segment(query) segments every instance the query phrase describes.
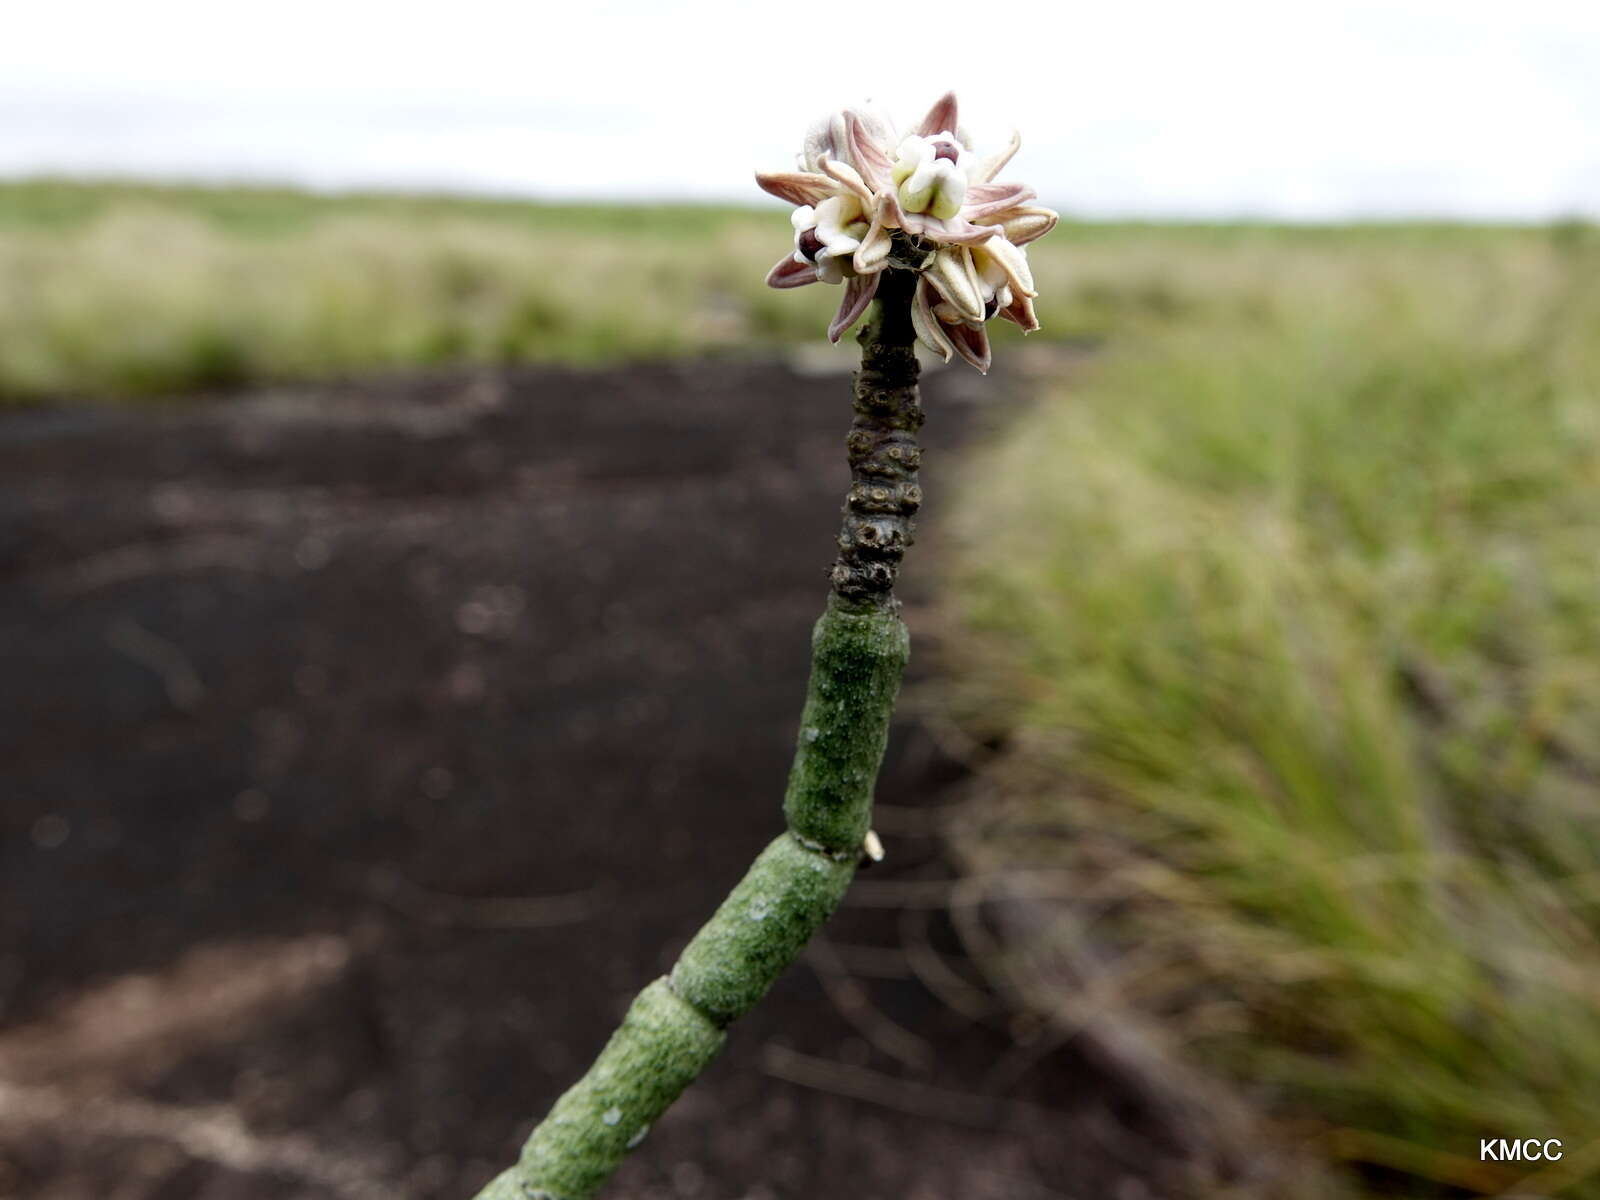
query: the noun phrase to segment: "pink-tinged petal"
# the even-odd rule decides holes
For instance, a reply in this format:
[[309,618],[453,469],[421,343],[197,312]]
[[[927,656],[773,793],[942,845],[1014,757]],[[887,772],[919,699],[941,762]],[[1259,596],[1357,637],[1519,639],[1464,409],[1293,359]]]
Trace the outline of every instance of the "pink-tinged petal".
[[906,215],[899,203],[895,188],[879,191],[877,199],[876,215],[887,226],[892,229],[905,228]]
[[846,127],[847,157],[873,193],[892,186],[891,172],[892,164],[885,149],[878,142],[859,114],[853,111],[846,111]]
[[820,172],[820,161],[826,157],[835,157],[844,152],[845,126],[845,112],[834,111],[819,119],[807,133],[799,160],[802,167],[809,172]]
[[899,205],[896,197],[895,205],[897,214],[897,227],[914,236],[923,236],[930,224],[943,225],[937,219],[927,217],[923,214],[907,212]]
[[913,229],[909,223],[905,227],[910,232],[916,233],[936,242],[955,245],[969,245],[985,242],[1001,233],[999,226],[985,226],[972,224],[962,215],[945,221],[934,217],[907,214],[907,221],[917,220],[917,228]]
[[970,181],[974,184],[984,184],[992,181],[1018,151],[1021,144],[1020,133],[1014,130],[1006,147],[982,159],[972,173]]
[[916,131],[921,136],[930,137],[943,132],[955,132],[957,127],[957,100],[953,91],[946,93],[935,102],[923,119]]
[[822,170],[828,177],[844,187],[859,199],[864,210],[870,209],[873,202],[873,195],[858,172],[850,164],[836,160],[826,158],[821,161]]
[[983,248],[1005,274],[1014,294],[1033,297],[1038,295],[1027,261],[1025,252],[1001,237],[988,241]]
[[863,314],[876,293],[880,278],[878,274],[850,277],[845,282],[845,291],[838,310],[829,327],[828,334],[830,342],[837,343],[844,332],[848,330]]
[[958,355],[985,375],[991,364],[990,344],[986,330],[982,325],[975,327],[961,324],[943,326]]
[[1058,214],[1051,210],[1037,206],[1023,206],[1013,211],[1003,213],[987,219],[985,223],[1000,227],[1004,232],[1007,240],[1014,246],[1020,247],[1047,234],[1058,222]]
[[1032,298],[1025,296],[1017,296],[1010,305],[1000,311],[1000,315],[1017,325],[1026,333],[1037,331],[1040,327],[1034,311]]
[[924,278],[964,317],[979,323],[983,321],[985,305],[970,251],[963,248],[949,248],[939,252],[924,273]]
[[796,259],[792,252],[777,263],[769,272],[765,281],[767,286],[778,289],[794,288],[817,282],[817,270],[814,264]]
[[826,176],[807,172],[781,172],[767,173],[757,172],[755,178],[761,188],[776,197],[796,205],[815,205],[835,193],[837,189],[833,181]]
[[982,183],[969,186],[961,212],[969,221],[1000,215],[1008,209],[1017,207],[1036,197],[1034,190],[1020,183]]
[[886,268],[893,241],[889,223],[895,207],[892,193],[882,193],[877,202],[870,227],[853,257],[852,265],[857,274],[874,274]]
[[955,349],[943,326],[932,314],[931,305],[932,288],[925,277],[919,281],[911,312],[914,331],[925,346],[935,353],[940,354],[947,364]]

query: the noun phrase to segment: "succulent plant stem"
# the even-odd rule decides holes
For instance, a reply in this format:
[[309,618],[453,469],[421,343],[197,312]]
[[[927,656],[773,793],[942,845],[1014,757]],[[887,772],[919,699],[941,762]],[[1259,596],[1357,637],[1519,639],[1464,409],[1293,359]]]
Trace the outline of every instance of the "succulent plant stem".
[[655,1121],[721,1050],[727,1025],[757,1003],[839,904],[864,854],[874,788],[910,644],[892,590],[919,502],[916,432],[922,422],[910,306],[917,278],[909,270],[886,270],[859,341],[864,355],[854,383],[855,420],[846,442],[852,471],[831,594],[813,632],[811,674],[784,805],[787,828],[757,858],[745,876],[688,945],[670,973],[644,988],[588,1072],[560,1098],[527,1140],[516,1163],[487,1184],[477,1200],[589,1200]]
[[845,443],[852,474],[839,541],[840,552],[831,575],[834,593],[843,600],[892,607],[892,592],[901,559],[914,538],[914,515],[923,500],[917,474],[921,453],[916,437],[924,418],[919,399],[915,336],[909,313],[918,277],[908,270],[885,270],[874,303],[858,339],[863,348],[862,366],[854,378],[855,419]]

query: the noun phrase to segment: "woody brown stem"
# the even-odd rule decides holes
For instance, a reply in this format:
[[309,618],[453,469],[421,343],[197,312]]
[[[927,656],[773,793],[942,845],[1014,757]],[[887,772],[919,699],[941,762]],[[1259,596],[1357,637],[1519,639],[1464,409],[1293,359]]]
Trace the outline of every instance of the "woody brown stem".
[[857,339],[863,350],[862,365],[854,377],[854,422],[845,442],[852,474],[839,541],[840,552],[830,575],[834,594],[846,602],[890,608],[900,563],[914,536],[914,518],[922,499],[917,473],[921,452],[916,436],[925,418],[920,403],[911,304],[919,278],[909,270],[891,269],[884,271],[869,316]]

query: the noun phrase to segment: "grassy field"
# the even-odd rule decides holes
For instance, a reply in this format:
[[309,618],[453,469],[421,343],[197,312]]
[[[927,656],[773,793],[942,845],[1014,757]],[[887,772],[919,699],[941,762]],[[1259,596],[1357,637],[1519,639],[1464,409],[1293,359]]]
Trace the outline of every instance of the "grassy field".
[[[761,281],[791,236],[782,209],[568,206],[444,197],[315,196],[289,191],[36,181],[0,184],[0,402],[66,396],[137,397],[220,388],[251,381],[309,379],[375,368],[424,367],[448,362],[595,361],[677,355],[746,353],[817,338],[838,298],[833,288],[772,292]],[[1177,228],[1065,224],[1034,249],[1035,269],[1046,289],[1041,340],[1094,341],[1131,320],[1184,318],[1218,304],[1255,304],[1254,288],[1218,287],[1218,277],[1318,262],[1334,250],[1380,255],[1397,242],[1449,255],[1461,246],[1513,235],[1443,227],[1301,230],[1241,226]]]
[[[1147,274],[1174,297],[1168,314],[1124,325],[1102,354],[971,465],[945,595],[952,616],[957,715],[978,734],[1005,743],[956,829],[956,847],[989,895],[1034,897],[985,955],[997,983],[1057,1028],[1142,1047],[1153,1078],[1197,1080],[1221,1113],[1233,1103],[1254,1116],[1254,1136],[1310,1157],[1297,1194],[1600,1196],[1600,572],[1600,242],[1576,226],[1532,236],[1295,239],[1180,256]],[[1480,1162],[1479,1137],[1562,1138],[1566,1156],[1554,1165]]]
[[[999,987],[1061,1037],[1086,1027],[1110,1044],[1136,1045],[1155,1087],[1190,1080],[1201,1110],[1245,1114],[1249,1147],[1277,1146],[1308,1161],[1294,1195],[1600,1195],[1600,574],[1600,240],[1590,228],[1158,226],[1065,223],[1033,251],[1045,340],[1098,347],[968,469],[943,594],[952,632],[944,701],[969,732],[1003,746],[952,831],[976,895],[1028,898],[997,930],[967,929]],[[46,183],[0,185],[0,400],[178,395],[236,384],[458,362],[565,361],[756,352],[819,339],[836,291],[770,292],[760,281],[789,238],[782,210],[566,207],[516,202]],[[1479,1137],[1561,1137],[1567,1155],[1548,1168],[1479,1162]],[[1020,340],[1005,326],[997,359]]]
[[419,367],[463,361],[583,361],[713,350],[751,336],[770,339],[802,324],[808,306],[768,303],[740,274],[764,255],[762,222],[749,213],[699,209],[612,210],[462,199],[370,196],[318,197],[292,192],[45,183],[0,186],[0,397],[25,399],[61,395],[138,396],[221,387],[249,381],[314,378],[373,368]]

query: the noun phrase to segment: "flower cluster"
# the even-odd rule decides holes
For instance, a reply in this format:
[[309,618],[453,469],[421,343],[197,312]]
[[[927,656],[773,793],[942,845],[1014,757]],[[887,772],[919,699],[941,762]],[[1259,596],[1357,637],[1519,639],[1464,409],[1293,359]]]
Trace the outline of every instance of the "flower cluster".
[[911,316],[919,339],[948,362],[953,352],[984,372],[991,357],[985,322],[999,314],[1029,332],[1039,327],[1032,305],[1036,293],[1023,246],[1047,233],[1057,222],[1057,213],[1031,203],[1035,191],[1021,184],[994,181],[1021,145],[1017,134],[998,153],[979,159],[958,125],[954,93],[939,98],[912,134],[899,139],[886,121],[872,112],[847,109],[829,115],[808,133],[795,172],[757,173],[757,183],[766,191],[793,204],[794,249],[767,274],[770,287],[789,288],[820,282],[845,284],[844,296],[827,333],[834,342],[861,317],[875,294],[881,272],[892,265],[920,272]]

